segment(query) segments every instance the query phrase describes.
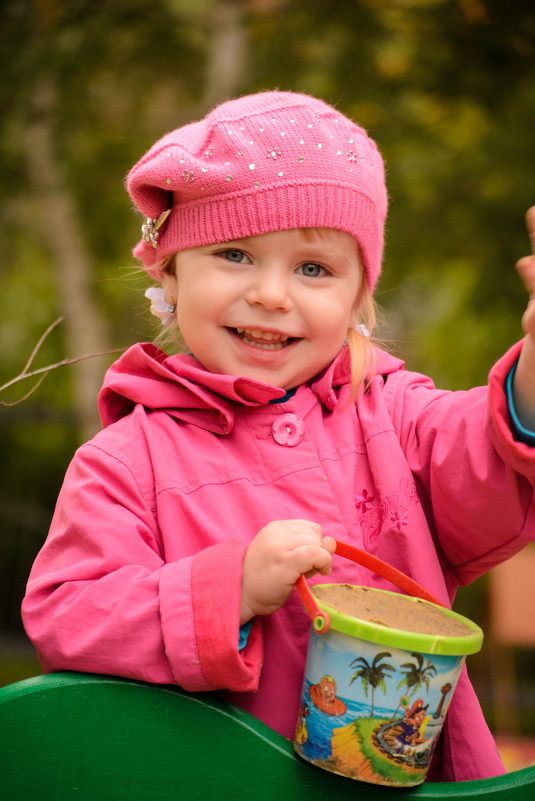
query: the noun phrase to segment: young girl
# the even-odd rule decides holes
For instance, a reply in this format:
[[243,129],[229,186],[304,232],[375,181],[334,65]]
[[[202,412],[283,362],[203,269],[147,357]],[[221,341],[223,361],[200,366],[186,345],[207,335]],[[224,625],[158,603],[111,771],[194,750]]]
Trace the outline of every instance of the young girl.
[[[335,538],[368,550],[410,575],[448,605],[458,586],[469,582],[535,539],[532,497],[535,456],[535,305],[524,316],[525,337],[492,368],[488,387],[453,393],[437,390],[428,378],[406,371],[399,360],[373,347],[364,327],[373,327],[372,293],[380,271],[387,200],[381,156],[365,131],[323,102],[301,94],[268,92],[225,102],[202,120],[170,133],[154,145],[128,175],[128,191],[146,218],[136,255],[160,285],[152,306],[167,321],[176,319],[191,355],[167,355],[153,344],[136,344],[108,371],[99,401],[104,430],[78,451],[67,473],[48,539],[33,567],[23,605],[23,620],[46,671],[71,670],[114,674],[151,682],[176,684],[190,691],[216,690],[290,739],[294,734],[310,623],[293,589],[299,575],[331,574],[333,581],[393,588],[384,579],[333,555]],[[429,779],[464,780],[504,772],[467,676],[463,674],[452,702]],[[535,291],[535,256],[518,263],[528,291]]]

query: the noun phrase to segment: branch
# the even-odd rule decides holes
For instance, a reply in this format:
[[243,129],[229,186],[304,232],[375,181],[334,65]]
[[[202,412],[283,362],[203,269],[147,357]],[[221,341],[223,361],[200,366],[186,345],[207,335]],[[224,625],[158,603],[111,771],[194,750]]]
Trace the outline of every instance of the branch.
[[63,321],[62,316],[50,325],[39,339],[30,356],[25,366],[19,375],[4,384],[0,386],[0,392],[10,387],[23,380],[40,375],[41,377],[30,391],[20,399],[12,402],[8,402],[0,401],[0,406],[14,406],[26,400],[41,384],[51,370],[70,365],[93,358],[123,352],[127,349],[125,348],[117,348],[72,358],[68,358],[50,365],[31,371],[29,369],[45,340],[55,327]]
[[[11,407],[23,402],[32,395],[34,391],[36,391],[41,384],[48,373],[45,373],[37,382],[28,393],[19,399],[15,401],[10,402],[0,401],[0,406]],[[8,384],[4,385],[4,387],[0,387],[0,391],[5,387],[9,386],[19,380],[21,380],[26,376],[20,376]]]
[[27,372],[40,348],[47,337],[57,325],[59,325],[64,319],[64,317],[59,317],[49,326],[40,338],[37,343],[20,375],[21,378],[26,376]]

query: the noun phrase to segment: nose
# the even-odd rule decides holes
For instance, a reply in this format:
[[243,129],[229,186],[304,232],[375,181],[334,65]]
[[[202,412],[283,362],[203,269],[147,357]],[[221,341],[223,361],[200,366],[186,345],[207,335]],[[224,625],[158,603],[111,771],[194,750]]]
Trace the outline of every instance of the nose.
[[251,305],[260,305],[270,310],[278,310],[289,311],[293,306],[293,302],[291,296],[289,276],[286,270],[279,269],[275,266],[267,266],[256,270],[246,294],[246,300]]

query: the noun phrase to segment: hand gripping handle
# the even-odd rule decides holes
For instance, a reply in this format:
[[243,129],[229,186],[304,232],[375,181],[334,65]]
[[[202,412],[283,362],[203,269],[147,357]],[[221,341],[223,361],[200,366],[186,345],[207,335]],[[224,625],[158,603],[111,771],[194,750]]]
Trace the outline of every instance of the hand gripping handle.
[[[389,581],[407,594],[412,596],[421,598],[442,607],[446,606],[419,584],[408,576],[381,559],[366,552],[356,547],[336,540],[336,546],[335,553],[365,567]],[[315,630],[320,634],[328,632],[330,624],[329,614],[320,608],[306,581],[305,576],[301,575],[297,581],[296,586],[302,605],[312,621]]]

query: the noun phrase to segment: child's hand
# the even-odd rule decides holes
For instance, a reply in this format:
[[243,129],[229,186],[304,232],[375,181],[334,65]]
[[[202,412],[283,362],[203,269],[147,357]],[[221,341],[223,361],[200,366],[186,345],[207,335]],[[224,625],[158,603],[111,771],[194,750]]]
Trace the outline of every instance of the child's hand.
[[244,558],[243,567],[240,625],[257,615],[266,615],[275,611],[283,605],[290,595],[301,573],[309,576],[319,573],[326,575],[331,571],[331,558],[336,546],[334,538],[323,537],[320,525],[310,521],[297,519],[270,522],[258,533],[249,546]]
[[528,232],[531,242],[532,254],[519,260],[516,266],[529,295],[529,300],[527,308],[523,315],[522,326],[526,335],[515,373],[513,385],[513,393],[516,413],[522,425],[530,431],[535,431],[535,205],[527,211],[526,219]]
[[525,333],[535,337],[535,303],[532,302],[535,300],[535,205],[528,210],[526,217],[527,228],[531,243],[532,253],[531,255],[520,259],[517,263],[517,269],[529,294],[530,298],[527,309],[522,320],[522,326]]

